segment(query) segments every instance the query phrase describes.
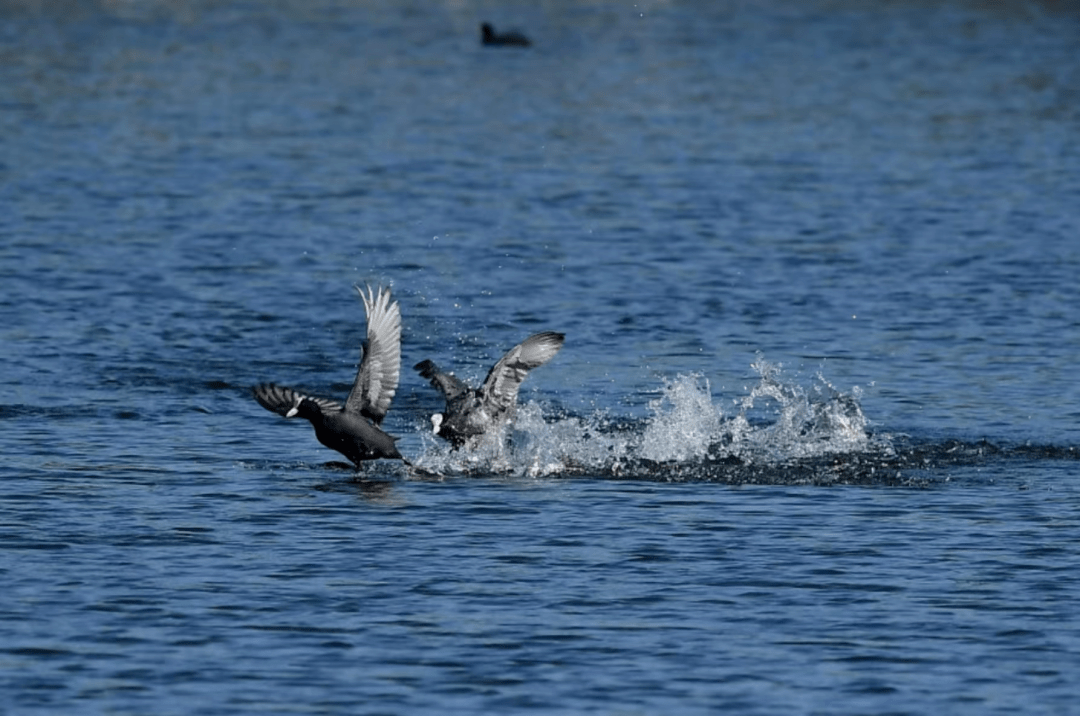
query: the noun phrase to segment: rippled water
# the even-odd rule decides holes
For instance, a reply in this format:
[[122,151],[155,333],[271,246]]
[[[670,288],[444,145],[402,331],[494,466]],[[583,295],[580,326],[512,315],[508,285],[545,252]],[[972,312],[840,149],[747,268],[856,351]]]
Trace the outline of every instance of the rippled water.
[[[1073,713],[1080,671],[1078,451],[1080,447],[1080,243],[1080,16],[1071,3],[648,2],[501,4],[338,2],[153,2],[0,4],[0,513],[0,702],[7,713],[816,713]],[[364,325],[354,283],[392,284],[403,314],[403,380],[385,425],[417,470],[383,461],[354,474],[303,425],[267,413],[249,396],[250,385],[271,380],[342,398],[351,386]],[[441,398],[408,367],[427,357],[476,382],[504,350],[540,329],[566,332],[566,348],[524,383],[520,416],[505,441],[454,454],[428,432]],[[529,50],[480,48],[479,20],[530,34]]]

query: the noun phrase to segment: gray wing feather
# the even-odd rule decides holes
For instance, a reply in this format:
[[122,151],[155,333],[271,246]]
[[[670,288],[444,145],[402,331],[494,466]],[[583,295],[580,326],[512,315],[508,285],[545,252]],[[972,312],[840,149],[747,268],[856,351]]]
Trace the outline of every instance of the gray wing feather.
[[430,381],[431,385],[441,392],[449,404],[468,393],[469,389],[467,385],[451,373],[443,373],[432,360],[425,360],[413,366],[421,376]]
[[529,371],[550,361],[560,351],[565,339],[564,334],[549,331],[532,335],[506,353],[493,367],[486,378],[481,389],[485,402],[498,409],[508,408],[516,403],[519,388]]
[[357,375],[345,405],[346,412],[361,413],[379,425],[387,413],[399,383],[400,367],[401,317],[398,303],[390,300],[390,289],[380,287],[377,294],[368,285],[367,292],[356,286],[364,304],[367,317],[367,334]]
[[329,399],[308,395],[287,387],[271,383],[267,384],[261,384],[252,389],[255,398],[265,409],[278,414],[284,416],[293,408],[297,406],[304,398],[317,403],[324,412],[329,412],[341,410],[342,406],[339,402]]

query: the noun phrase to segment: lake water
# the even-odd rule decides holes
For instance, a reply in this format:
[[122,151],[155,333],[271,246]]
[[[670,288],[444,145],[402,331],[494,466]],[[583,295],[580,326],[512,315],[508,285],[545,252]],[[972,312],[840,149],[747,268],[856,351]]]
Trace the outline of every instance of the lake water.
[[[463,714],[516,712],[626,714],[1072,714],[1080,709],[1080,378],[1080,12],[1075,3],[847,2],[377,2],[10,2],[0,4],[0,712],[15,714]],[[353,380],[365,318],[352,284],[392,285],[403,315],[403,381],[384,425],[418,470],[386,461],[343,470],[304,421],[286,421],[260,408],[249,387],[268,380],[342,398]],[[518,419],[506,443],[452,453],[429,432],[441,399],[410,367],[427,357],[475,382],[507,348],[541,329],[566,332],[565,349],[524,383]],[[479,21],[531,35],[530,49],[480,47]]]

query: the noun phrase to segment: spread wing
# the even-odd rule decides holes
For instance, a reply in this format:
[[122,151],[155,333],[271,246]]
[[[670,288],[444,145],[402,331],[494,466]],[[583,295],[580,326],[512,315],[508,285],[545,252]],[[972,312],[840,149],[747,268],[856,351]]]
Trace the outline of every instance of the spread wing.
[[562,347],[565,339],[564,334],[549,331],[532,335],[505,354],[491,369],[481,389],[485,402],[491,405],[496,410],[509,408],[516,403],[519,388],[529,371],[550,361]]
[[451,373],[442,373],[437,365],[430,360],[425,360],[413,366],[423,378],[428,379],[432,385],[444,395],[448,405],[457,399],[468,393],[469,389],[467,385]]
[[307,395],[290,388],[270,383],[257,385],[252,390],[255,399],[266,409],[284,416],[293,408],[297,406],[305,398],[318,404],[325,413],[342,409],[341,404],[334,400]]
[[347,399],[345,407],[346,411],[365,415],[378,425],[387,413],[399,383],[400,365],[401,317],[398,303],[390,300],[390,288],[380,288],[377,294],[368,285],[367,292],[357,286],[357,290],[363,300],[367,317],[367,335],[362,351],[362,357],[355,381]]

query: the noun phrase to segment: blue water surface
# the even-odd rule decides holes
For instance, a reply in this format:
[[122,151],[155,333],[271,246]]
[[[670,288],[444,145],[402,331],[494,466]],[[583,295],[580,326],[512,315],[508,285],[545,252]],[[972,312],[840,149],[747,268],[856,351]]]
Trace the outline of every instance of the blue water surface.
[[[1080,13],[1073,2],[692,2],[390,3],[365,0],[253,2],[2,3],[0,7],[0,610],[0,709],[12,714],[471,713],[1075,714],[1080,666],[1080,486],[1080,53]],[[402,381],[384,426],[416,469],[384,460],[355,472],[317,442],[310,426],[262,410],[249,387],[270,380],[343,399],[351,386],[366,328],[353,284],[391,285],[403,313]],[[442,398],[411,369],[427,357],[477,383],[503,351],[541,329],[566,332],[565,349],[523,383],[519,418],[505,444],[453,453],[429,432]],[[482,20],[530,35],[529,49],[481,47]]]

